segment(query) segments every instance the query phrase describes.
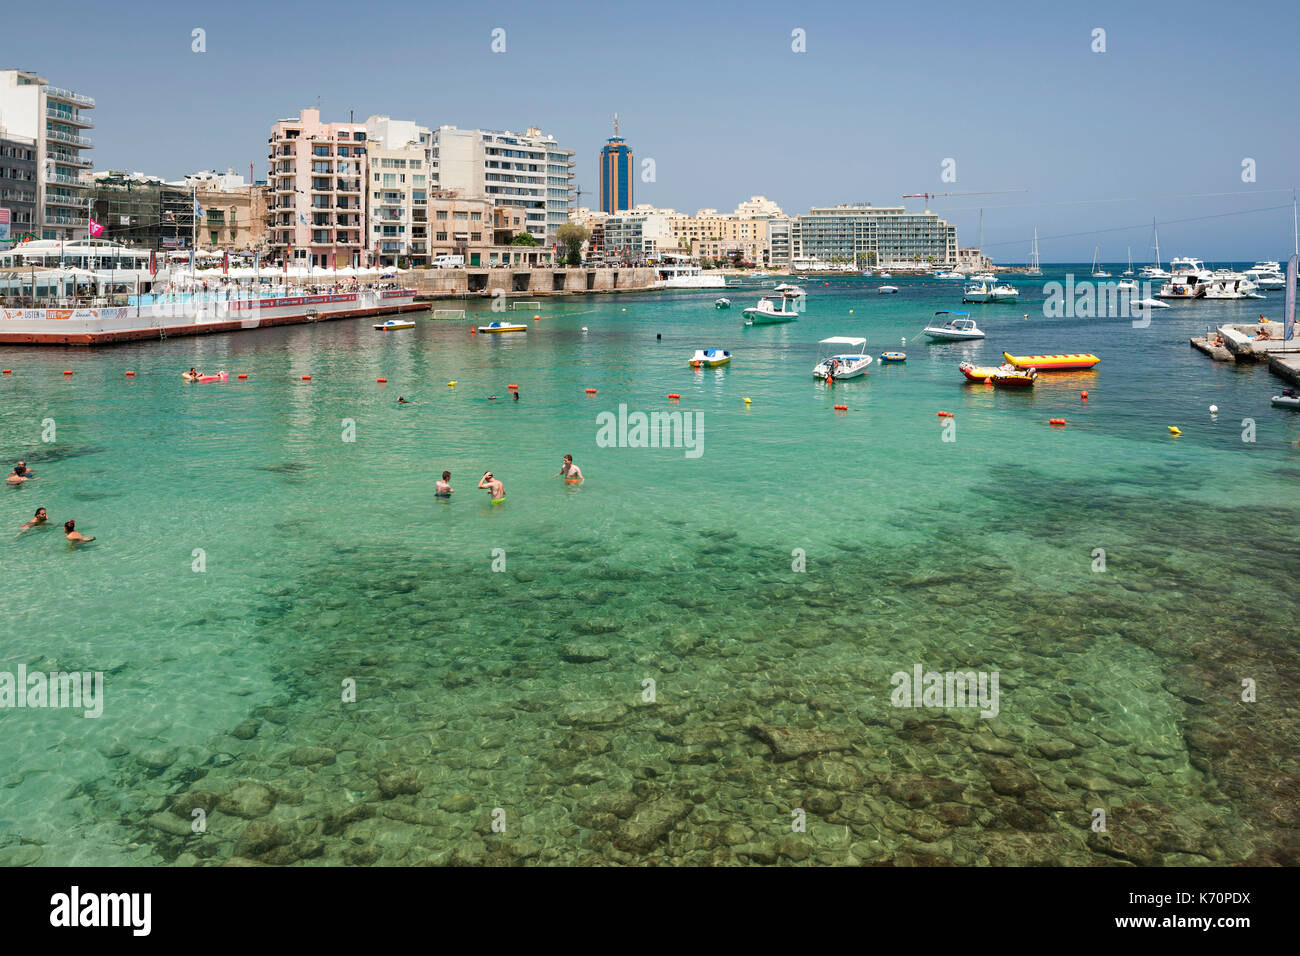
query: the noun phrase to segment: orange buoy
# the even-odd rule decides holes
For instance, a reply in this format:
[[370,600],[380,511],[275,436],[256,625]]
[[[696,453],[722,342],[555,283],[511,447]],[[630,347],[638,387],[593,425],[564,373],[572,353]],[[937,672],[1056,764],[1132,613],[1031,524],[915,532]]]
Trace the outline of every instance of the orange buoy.
[[539,320],[539,315],[535,314],[533,317],[535,322]]
[[312,376],[308,375],[303,375],[302,377],[301,375],[301,380],[306,381],[310,381]]
[[1049,424],[1056,426],[1063,426],[1067,424],[1066,420],[1061,418],[1054,418],[1049,420]]
[[587,394],[595,394],[597,393],[597,389],[593,388],[588,388],[585,390]]
[[126,377],[133,377],[135,376],[135,372],[133,371],[126,371],[125,374]]
[[62,373],[66,376],[70,376],[74,374],[74,372],[70,370],[66,370]]
[[847,411],[849,406],[845,405],[834,405],[834,410],[841,411]]
[[385,378],[378,378],[376,383],[387,383],[387,379]]
[[949,417],[949,418],[953,417],[953,413],[945,411],[940,411],[937,413],[938,417]]
[[516,384],[509,384],[508,383],[507,388],[511,390],[516,390],[520,387]]
[[236,376],[239,379],[247,379],[249,375],[245,374],[240,374]]
[[668,393],[667,397],[671,400],[680,400],[680,394],[676,393]]
[[1084,389],[1081,393],[1081,399],[1085,401],[1088,399],[1088,391]]
[[476,329],[475,327],[471,327],[471,335],[475,335],[476,333]]
[[12,374],[12,370],[10,369],[3,369],[1,374]]

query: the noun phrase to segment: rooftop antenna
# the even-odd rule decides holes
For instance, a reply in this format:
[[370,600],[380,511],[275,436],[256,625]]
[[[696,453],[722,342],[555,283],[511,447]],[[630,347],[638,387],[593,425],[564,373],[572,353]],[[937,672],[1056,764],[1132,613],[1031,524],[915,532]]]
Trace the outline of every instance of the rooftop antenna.
[[617,111],[614,115],[614,135],[617,139],[619,135],[619,123]]

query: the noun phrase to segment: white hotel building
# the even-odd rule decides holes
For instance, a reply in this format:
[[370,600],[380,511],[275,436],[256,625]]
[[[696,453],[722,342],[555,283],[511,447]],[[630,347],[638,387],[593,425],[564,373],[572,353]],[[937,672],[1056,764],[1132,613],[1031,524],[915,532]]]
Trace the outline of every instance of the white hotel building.
[[79,174],[93,165],[93,161],[82,152],[93,148],[93,140],[81,134],[95,124],[86,113],[96,105],[92,98],[50,85],[46,79],[30,72],[13,69],[0,70],[0,132],[34,141],[37,155],[36,214],[32,230],[44,239],[86,238],[90,199],[87,187],[79,180]]
[[456,190],[461,197],[488,200],[498,206],[515,206],[523,210],[527,231],[542,244],[550,245],[556,242],[556,231],[569,221],[574,191],[574,151],[560,147],[555,138],[532,127],[521,135],[509,131],[461,130],[454,126],[441,126],[433,131],[430,161],[431,186],[445,190]]

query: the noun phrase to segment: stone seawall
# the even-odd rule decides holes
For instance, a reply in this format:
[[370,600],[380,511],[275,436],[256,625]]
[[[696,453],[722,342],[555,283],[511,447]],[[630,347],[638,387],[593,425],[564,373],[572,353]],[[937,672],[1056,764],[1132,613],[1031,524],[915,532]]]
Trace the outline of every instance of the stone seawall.
[[414,287],[419,299],[458,298],[472,296],[492,297],[502,291],[507,297],[530,298],[545,296],[648,290],[658,280],[654,269],[648,268],[486,268],[468,267],[461,269],[429,270],[413,270],[402,275],[403,284]]

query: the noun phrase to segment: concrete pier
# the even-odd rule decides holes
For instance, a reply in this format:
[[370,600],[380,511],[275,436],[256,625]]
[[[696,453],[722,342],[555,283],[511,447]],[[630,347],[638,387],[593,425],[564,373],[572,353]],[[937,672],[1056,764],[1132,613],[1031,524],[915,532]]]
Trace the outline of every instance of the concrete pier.
[[492,297],[503,292],[507,297],[536,298],[548,296],[649,290],[654,287],[658,276],[653,268],[585,268],[581,267],[555,268],[480,268],[471,267],[462,269],[414,270],[402,275],[402,282],[416,289],[418,300],[473,297]]
[[1294,386],[1300,386],[1300,352],[1286,353],[1269,356],[1268,363],[1270,371],[1284,379]]

